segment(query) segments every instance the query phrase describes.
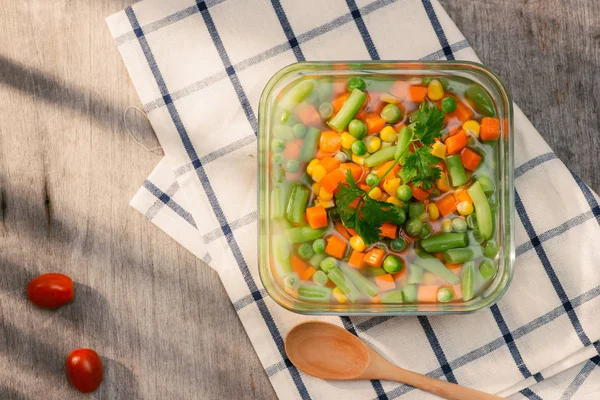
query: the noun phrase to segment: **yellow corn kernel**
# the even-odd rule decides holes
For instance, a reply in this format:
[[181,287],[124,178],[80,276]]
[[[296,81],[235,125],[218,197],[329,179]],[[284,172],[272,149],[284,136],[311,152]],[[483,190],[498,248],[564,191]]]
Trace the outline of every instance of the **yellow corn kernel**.
[[331,208],[335,206],[333,199],[328,200],[324,200],[320,199],[319,200],[315,200],[315,205],[322,205],[325,209]]
[[332,290],[332,293],[336,300],[340,303],[345,303],[347,302],[347,298],[345,294],[337,287]]
[[320,184],[315,182],[316,183],[313,183],[311,187],[314,194],[319,194],[321,188]]
[[311,177],[312,175],[312,179],[316,182],[320,182],[323,177],[327,174],[327,172],[324,166],[320,164],[317,164],[317,165],[313,167]]
[[352,155],[352,161],[357,164],[362,165],[364,165],[365,156],[360,156],[353,154]]
[[330,192],[325,189],[326,188],[321,187],[319,192],[319,196],[318,196],[320,200],[326,200],[324,201],[331,200],[333,197],[333,193]]
[[380,149],[381,145],[381,140],[379,137],[375,136],[370,136],[366,138],[365,142],[367,149],[368,153],[373,153]]
[[357,139],[351,135],[347,132],[343,132],[341,135],[341,147],[347,149],[351,149],[352,145]]
[[459,214],[465,216],[469,215],[474,211],[473,206],[470,202],[466,201],[463,201],[457,204],[457,210]]
[[382,140],[381,147],[382,148],[390,147],[394,145],[392,142],[383,142]]
[[374,200],[378,200],[381,197],[382,193],[381,189],[379,187],[375,187],[368,194],[370,198]]
[[445,172],[441,172],[440,174],[440,178],[436,181],[437,186],[440,191],[444,192],[449,190],[449,183],[447,174]]
[[385,201],[392,204],[393,204],[397,206],[403,206],[402,202],[397,198],[397,197],[391,196]]
[[470,133],[479,139],[480,125],[477,121],[473,120],[470,120],[465,122],[462,126],[464,131],[468,133]]
[[383,128],[380,132],[380,137],[382,141],[391,143],[395,141],[397,137],[397,133],[396,132],[392,126],[388,125]]
[[386,92],[387,93],[382,93],[380,96],[380,100],[386,103],[397,104],[401,102],[398,98],[391,94]]
[[351,237],[349,241],[351,246],[355,251],[362,252],[366,249],[366,246],[362,238],[358,235],[355,235]]
[[450,219],[445,219],[443,222],[442,227],[442,231],[445,232],[452,232],[452,224]]
[[395,178],[393,179],[389,179],[384,182],[383,185],[384,190],[391,196],[395,196],[397,192],[397,190],[400,185],[400,180],[399,178]]
[[320,164],[320,162],[318,159],[314,159],[310,161],[306,168],[306,172],[310,175],[312,175],[313,170],[315,166]]
[[440,81],[436,79],[432,79],[434,80],[431,80],[428,86],[428,96],[430,100],[435,101],[442,99],[444,95],[444,90],[442,85]]
[[428,209],[430,220],[433,221],[437,220],[439,217],[440,216],[438,207],[437,206],[435,203],[431,203],[428,205]]
[[446,145],[440,142],[435,142],[432,147],[432,149],[431,154],[432,154],[440,158],[445,158],[446,152]]

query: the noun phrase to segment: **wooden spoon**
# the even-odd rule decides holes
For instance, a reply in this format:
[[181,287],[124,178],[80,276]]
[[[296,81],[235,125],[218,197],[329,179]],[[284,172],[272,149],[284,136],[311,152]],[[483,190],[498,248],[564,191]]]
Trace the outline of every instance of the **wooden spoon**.
[[459,400],[485,400],[502,399],[501,397],[481,392],[476,390],[423,375],[401,368],[389,362],[373,349],[358,338],[344,329],[333,324],[317,321],[309,321],[295,326],[288,334],[285,341],[285,349],[290,360],[296,367],[308,374],[322,379],[339,380],[369,380],[374,379],[395,381],[407,384],[448,399]]

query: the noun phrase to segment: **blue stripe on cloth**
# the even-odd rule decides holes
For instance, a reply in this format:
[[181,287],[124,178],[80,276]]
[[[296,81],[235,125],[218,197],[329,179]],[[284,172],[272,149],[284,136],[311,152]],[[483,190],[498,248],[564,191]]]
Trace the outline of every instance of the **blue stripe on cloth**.
[[363,19],[362,15],[355,1],[356,0],[345,0],[351,12],[353,18],[369,54],[370,58],[374,60],[379,60],[380,58],[377,49],[376,49],[370,34]]
[[[388,400],[388,398],[384,391],[380,381],[378,380],[370,380],[371,383],[377,395],[377,400]],[[346,316],[342,316],[340,319],[345,329],[352,334],[358,338],[358,334],[350,318]]]
[[570,172],[575,181],[582,192],[594,216],[600,225],[600,207],[596,199],[588,186],[583,182],[579,176],[569,169]]
[[529,388],[526,388],[522,390],[519,392],[529,399],[534,400],[543,400],[542,398],[535,393]]
[[[259,311],[281,356],[285,361],[292,379],[302,399],[310,399],[308,392],[297,369],[288,360],[285,352],[283,339],[275,323],[251,274],[237,242],[232,232],[214,191],[192,144],[185,128],[173,103],[165,100],[172,119],[190,159],[195,160],[193,164],[216,217],[220,224],[229,246],[245,281],[257,305]],[[138,40],[161,93],[166,97],[168,92],[165,82],[156,63],[155,59],[132,8],[128,6],[126,13]],[[201,14],[212,21],[204,3],[204,7],[200,6]],[[214,23],[212,33],[216,34]]]
[[529,369],[526,365],[514,341],[514,339],[501,313],[497,304],[496,304],[489,308],[500,330],[512,356],[514,361],[524,378],[529,378],[532,374]]
[[[170,208],[178,215],[195,228],[197,228],[194,220],[192,215],[171,198],[171,196],[161,190],[157,187],[151,182],[145,179],[143,186],[145,188],[153,195],[165,205],[166,205]],[[174,191],[176,192],[178,188]]]
[[572,399],[575,394],[589,376],[600,362],[600,356],[595,356],[589,360],[585,363],[580,371],[569,385],[565,391],[560,398],[560,400],[567,400]]
[[196,3],[219,55],[235,91],[239,101],[250,124],[255,134],[257,134],[257,119],[248,100],[247,96],[240,82],[235,70],[225,49],[223,43],[212,18],[208,10],[208,8],[204,0],[196,0]]
[[446,36],[434,10],[430,0],[422,0],[422,3],[425,9],[427,15],[434,30],[440,44],[445,55],[448,60],[454,60],[455,58],[450,47]]
[[449,382],[458,383],[451,368],[449,364],[445,354],[433,329],[428,319],[423,316],[419,316],[418,319],[425,332],[427,338],[446,378]]
[[554,152],[548,152],[533,158],[523,164],[515,169],[514,174],[515,179],[521,176],[525,173],[538,166],[548,161],[553,160],[558,158]]
[[533,377],[538,383],[544,380],[544,378],[542,374],[540,373],[542,372],[538,372],[534,374]]
[[527,234],[547,274],[549,279],[571,322],[580,340],[584,346],[590,345],[591,341],[585,332],[567,295],[542,245],[536,234],[535,230],[519,195],[515,189],[515,207]]
[[285,34],[291,49],[293,50],[295,56],[298,61],[305,61],[305,58],[299,46],[299,43],[290,24],[286,14],[281,4],[280,0],[271,0],[271,3],[275,11],[275,12]]

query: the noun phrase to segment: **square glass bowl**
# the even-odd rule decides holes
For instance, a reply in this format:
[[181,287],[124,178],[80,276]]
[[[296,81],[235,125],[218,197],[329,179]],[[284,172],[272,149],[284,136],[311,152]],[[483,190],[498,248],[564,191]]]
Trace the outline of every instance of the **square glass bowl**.
[[[291,311],[302,314],[333,315],[420,315],[466,313],[489,307],[497,302],[506,291],[513,275],[514,249],[513,235],[514,227],[513,170],[513,112],[511,99],[503,84],[496,75],[482,65],[470,62],[458,61],[428,62],[359,61],[353,62],[303,62],[290,65],[277,72],[267,84],[262,94],[259,106],[258,161],[259,263],[259,270],[262,283],[269,294],[279,305]],[[465,302],[437,303],[395,303],[391,304],[371,303],[334,302],[322,303],[303,301],[289,294],[275,275],[272,254],[274,244],[271,235],[271,205],[272,182],[270,178],[271,149],[270,144],[274,134],[271,123],[276,116],[276,105],[284,91],[297,81],[304,79],[349,79],[353,77],[402,79],[427,77],[465,79],[481,85],[490,96],[494,104],[497,117],[501,119],[500,137],[492,147],[495,154],[496,167],[492,178],[496,187],[497,205],[494,234],[499,250],[494,260],[497,266],[497,272],[489,286],[473,299]]]

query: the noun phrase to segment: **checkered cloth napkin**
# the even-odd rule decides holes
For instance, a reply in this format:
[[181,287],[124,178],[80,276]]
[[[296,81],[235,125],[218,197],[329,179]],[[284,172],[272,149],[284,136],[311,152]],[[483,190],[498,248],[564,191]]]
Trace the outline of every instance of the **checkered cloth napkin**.
[[515,398],[584,398],[600,390],[600,327],[600,271],[594,263],[600,258],[600,208],[597,196],[561,163],[519,109],[515,107],[515,154],[516,252],[515,277],[509,290],[499,304],[473,314],[424,317],[304,317],[282,309],[269,298],[259,281],[257,262],[256,146],[258,101],[265,83],[277,70],[293,62],[305,60],[423,59],[478,60],[472,49],[436,0],[319,1],[251,0],[238,1],[146,0],[108,18],[107,23],[166,155],[130,203],[171,236],[217,271],[272,383],[280,398],[348,398],[357,399],[428,398],[426,394],[393,382],[335,382],[319,380],[299,372],[286,357],[282,340],[293,325],[310,318],[332,321],[359,336],[393,362],[430,376]]

